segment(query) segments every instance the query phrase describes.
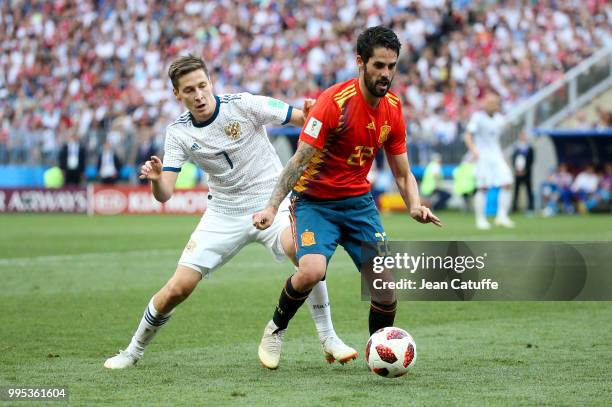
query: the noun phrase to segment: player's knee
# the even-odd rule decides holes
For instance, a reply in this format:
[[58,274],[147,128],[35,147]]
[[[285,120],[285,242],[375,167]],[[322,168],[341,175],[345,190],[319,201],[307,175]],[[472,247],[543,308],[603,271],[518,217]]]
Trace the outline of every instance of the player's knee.
[[299,273],[300,279],[304,284],[309,286],[313,286],[324,278],[326,270],[326,260],[324,256],[320,255],[306,255],[300,259],[299,266]]
[[183,282],[170,280],[165,287],[165,295],[169,303],[177,304],[183,301],[190,295],[194,288],[190,284],[186,284]]
[[385,306],[391,306],[397,303],[396,302],[395,290],[380,290],[383,292],[377,293],[376,294],[376,302]]

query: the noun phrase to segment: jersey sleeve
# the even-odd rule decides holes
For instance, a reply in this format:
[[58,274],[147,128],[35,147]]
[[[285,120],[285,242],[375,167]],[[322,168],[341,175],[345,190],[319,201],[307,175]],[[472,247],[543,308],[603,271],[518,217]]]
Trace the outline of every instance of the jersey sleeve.
[[282,101],[277,99],[259,95],[253,95],[249,93],[243,93],[242,98],[247,115],[250,117],[252,121],[258,125],[265,125],[269,124],[284,125],[289,123],[292,113],[293,107]]
[[470,119],[466,127],[466,131],[473,134],[477,132],[479,124],[479,117],[478,113],[474,113]]
[[402,111],[400,107],[397,111],[397,115],[395,118],[395,124],[392,128],[389,136],[384,145],[385,151],[387,155],[397,155],[402,154],[407,152],[406,141],[406,125],[404,120]]
[[323,149],[327,137],[330,131],[334,129],[337,125],[339,116],[339,110],[337,105],[327,92],[324,92],[316,101],[313,107],[312,107],[300,134],[299,140],[311,145],[319,149]]
[[174,134],[167,128],[164,144],[163,171],[167,171],[180,172],[182,166],[187,160],[187,156],[185,152],[175,134]]

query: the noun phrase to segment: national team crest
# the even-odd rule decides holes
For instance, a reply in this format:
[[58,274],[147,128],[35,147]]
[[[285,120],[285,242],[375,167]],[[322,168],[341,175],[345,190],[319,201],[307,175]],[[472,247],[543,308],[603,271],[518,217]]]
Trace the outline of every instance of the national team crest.
[[194,240],[190,240],[186,246],[184,250],[184,251],[189,253],[194,251],[192,250],[194,250],[196,246],[196,242]]
[[230,122],[224,129],[227,136],[234,140],[237,140],[242,134],[241,130],[241,126],[239,122]]
[[311,246],[315,244],[316,244],[314,233],[314,232],[306,230],[301,235],[301,244],[303,247],[307,246]]
[[386,125],[381,126],[380,132],[379,136],[378,141],[379,144],[383,144],[386,141],[391,130],[391,126],[384,124]]

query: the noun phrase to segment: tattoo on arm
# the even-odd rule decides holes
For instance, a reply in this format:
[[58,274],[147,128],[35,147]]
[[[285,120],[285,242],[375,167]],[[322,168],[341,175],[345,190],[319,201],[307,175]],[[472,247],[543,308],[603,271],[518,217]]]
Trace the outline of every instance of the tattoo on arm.
[[280,175],[268,204],[269,206],[277,210],[283,200],[299,179],[302,176],[312,157],[318,149],[306,143],[302,142],[293,156],[289,161]]

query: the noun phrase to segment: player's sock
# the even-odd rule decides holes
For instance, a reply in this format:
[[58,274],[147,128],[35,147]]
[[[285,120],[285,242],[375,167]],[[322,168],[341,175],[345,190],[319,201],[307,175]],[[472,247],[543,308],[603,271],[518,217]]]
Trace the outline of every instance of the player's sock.
[[307,300],[311,315],[316,327],[321,343],[324,343],[327,338],[335,335],[335,333],[332,321],[326,282],[323,280],[314,286]]
[[286,329],[290,320],[291,320],[299,308],[304,302],[310,294],[311,290],[304,292],[299,292],[294,289],[291,283],[291,277],[289,277],[280,295],[278,304],[276,307],[273,317],[273,321],[280,330]]
[[505,188],[501,188],[499,192],[498,203],[498,215],[497,213],[498,218],[503,219],[507,219],[511,202],[511,194],[510,190]]
[[485,210],[486,196],[486,191],[478,190],[474,197],[474,209],[477,222],[486,222]]
[[153,304],[153,299],[151,299],[144,313],[140,323],[127,349],[125,349],[134,356],[138,358],[142,357],[145,348],[161,328],[169,319],[173,311],[167,314],[158,313]]
[[371,303],[369,317],[369,330],[371,335],[378,330],[385,327],[393,326],[397,305],[397,301],[395,301],[391,304],[382,304],[372,300]]

